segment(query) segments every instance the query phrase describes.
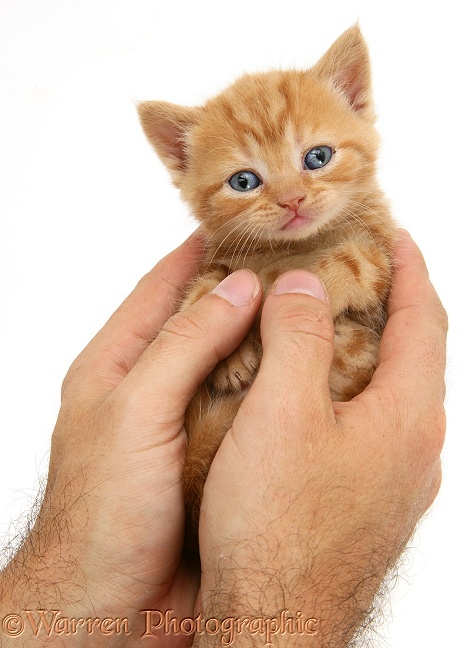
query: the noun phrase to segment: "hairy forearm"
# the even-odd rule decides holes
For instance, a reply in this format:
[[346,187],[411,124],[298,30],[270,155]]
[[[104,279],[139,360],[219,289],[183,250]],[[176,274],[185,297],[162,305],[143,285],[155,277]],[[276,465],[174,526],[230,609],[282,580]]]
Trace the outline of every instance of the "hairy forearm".
[[[22,532],[23,538],[18,549],[0,575],[0,647],[18,646],[19,636],[23,646],[35,648],[44,645],[71,647],[78,648],[89,645],[91,638],[87,627],[81,627],[81,619],[103,618],[107,616],[90,591],[90,583],[82,566],[87,549],[87,504],[77,479],[71,479],[68,484],[54,491],[47,489],[35,522],[28,525]],[[101,635],[94,626],[95,645],[100,645]]]
[[[48,522],[40,517],[34,526],[26,533],[20,547],[0,575],[0,647],[5,648],[17,644],[20,635],[25,646],[41,646],[48,639],[47,626],[48,620],[53,617],[52,611],[58,610],[58,616],[79,616],[80,604],[84,597],[85,583],[81,581],[81,574],[77,567],[77,562],[71,537],[67,532],[66,513],[55,516],[54,520],[48,515]],[[63,645],[81,646],[80,637],[58,636],[57,641]],[[46,626],[43,627],[40,619],[41,611],[45,614]],[[53,639],[57,633],[53,632],[48,640],[54,645]]]
[[400,551],[385,543],[368,544],[363,538],[354,537],[346,546],[318,547],[310,540],[295,535],[286,542],[270,543],[266,540],[234,550],[229,556],[221,558],[217,569],[203,576],[203,617],[221,620],[218,633],[203,632],[196,637],[193,645],[197,648],[211,648],[223,645],[222,641],[232,637],[232,646],[247,648],[264,645],[292,647],[342,648],[348,645],[355,636],[362,634],[371,626],[380,602],[374,603],[386,575],[393,566]]
[[21,551],[0,575],[0,648],[18,647],[20,640],[22,648],[38,648],[43,646],[63,648],[85,648],[92,644],[98,647],[118,648],[135,645],[135,640],[128,617],[117,618],[96,607],[90,600],[87,592],[71,574],[62,573],[60,569],[52,568],[47,557],[33,557]]

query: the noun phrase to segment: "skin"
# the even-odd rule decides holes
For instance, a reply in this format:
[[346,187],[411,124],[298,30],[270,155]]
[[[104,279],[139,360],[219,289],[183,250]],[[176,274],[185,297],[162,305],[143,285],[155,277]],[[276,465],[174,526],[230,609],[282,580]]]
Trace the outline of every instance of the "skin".
[[[441,477],[440,456],[445,433],[444,386],[446,315],[430,282],[422,255],[407,233],[401,231],[395,279],[389,305],[389,319],[381,342],[379,366],[367,390],[348,403],[331,403],[327,379],[333,351],[332,309],[317,277],[305,271],[292,271],[279,278],[264,303],[261,322],[263,358],[259,373],[213,462],[204,492],[200,531],[202,569],[181,559],[184,519],[181,473],[185,445],[184,414],[193,393],[219,360],[230,354],[244,338],[261,304],[262,290],[258,278],[251,271],[237,271],[187,310],[176,313],[184,284],[193,276],[202,252],[202,239],[196,234],[149,272],[72,365],[63,384],[61,408],[52,440],[50,468],[44,500],[36,522],[20,550],[0,576],[0,618],[27,609],[58,609],[65,618],[128,618],[131,635],[94,633],[94,646],[190,646],[191,636],[158,633],[141,640],[146,625],[142,610],[173,610],[174,617],[274,617],[284,609],[317,619],[317,633],[307,641],[311,646],[344,646],[361,625],[384,576],[394,563],[439,489]],[[91,640],[85,631],[54,637],[47,646],[88,646]],[[305,645],[301,635],[287,633],[273,636],[273,646]],[[243,631],[232,646],[265,645],[264,636]],[[21,638],[26,646],[44,645],[45,635],[35,637],[28,624]],[[220,636],[198,635],[194,646],[221,645]],[[0,646],[15,645],[15,640],[0,631]]]

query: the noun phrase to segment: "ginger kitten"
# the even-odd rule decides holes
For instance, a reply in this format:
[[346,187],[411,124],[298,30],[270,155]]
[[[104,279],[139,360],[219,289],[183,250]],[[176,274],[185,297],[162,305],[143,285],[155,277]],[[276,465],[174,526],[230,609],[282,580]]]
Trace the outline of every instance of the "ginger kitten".
[[[354,25],[337,40],[315,66],[306,71],[277,71],[243,76],[223,92],[200,107],[183,107],[159,101],[147,101],[137,106],[143,130],[210,239],[200,274],[189,289],[183,303],[184,309],[216,286],[226,275],[243,266],[259,274],[266,292],[280,273],[303,267],[319,275],[331,299],[335,329],[335,354],[330,377],[331,399],[347,401],[365,389],[376,367],[379,339],[386,319],[386,302],[390,290],[395,226],[375,177],[378,142],[372,100],[368,50],[358,27]],[[210,464],[241,403],[245,388],[252,383],[259,365],[261,352],[258,321],[240,347],[215,368],[188,408],[185,424],[189,439],[184,471],[184,484],[187,513],[187,549],[197,551],[197,533],[202,492]]]

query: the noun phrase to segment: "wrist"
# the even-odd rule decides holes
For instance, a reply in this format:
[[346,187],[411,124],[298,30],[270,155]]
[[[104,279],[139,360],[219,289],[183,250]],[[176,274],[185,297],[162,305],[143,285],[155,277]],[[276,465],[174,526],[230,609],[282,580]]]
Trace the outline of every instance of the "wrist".
[[0,574],[0,647],[5,648],[18,645],[18,638],[21,636],[22,646],[34,648],[40,646],[85,648],[93,644],[98,647],[116,648],[133,645],[130,641],[133,629],[138,630],[142,624],[137,623],[138,610],[130,614],[130,608],[118,604],[113,610],[108,609],[95,594],[95,590],[79,565],[80,554],[77,542],[65,530],[67,526],[66,521],[57,519],[55,526],[51,526],[51,520],[46,526],[41,516],[14,557]]
[[40,583],[36,577],[36,567],[22,560],[19,564],[14,559],[0,575],[0,648],[17,648],[19,640],[24,648],[35,648],[45,646],[53,648],[87,648],[91,646],[113,648],[129,647],[140,643],[141,626],[131,614],[121,615],[98,609],[91,603],[87,606],[85,592],[82,591],[80,599],[73,597],[79,590],[64,584],[61,589],[57,583],[50,582],[51,587],[46,587],[44,581]]
[[222,644],[223,632],[231,622],[235,637],[231,646],[246,648],[268,644],[270,636],[272,646],[299,647],[306,645],[340,647],[347,646],[359,629],[366,626],[373,610],[373,602],[391,562],[381,558],[384,552],[376,552],[373,547],[348,543],[345,549],[324,547],[295,535],[293,539],[282,540],[272,548],[268,541],[234,548],[226,557],[221,557],[215,568],[203,571],[202,580],[202,618],[221,620],[221,632],[215,634],[203,633],[194,641],[197,648],[212,648]]

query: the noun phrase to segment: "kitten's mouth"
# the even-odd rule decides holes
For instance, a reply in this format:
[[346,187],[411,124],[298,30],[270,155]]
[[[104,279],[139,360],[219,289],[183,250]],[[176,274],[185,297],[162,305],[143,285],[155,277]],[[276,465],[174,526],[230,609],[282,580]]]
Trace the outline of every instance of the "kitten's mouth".
[[292,212],[285,218],[285,222],[281,228],[282,231],[292,231],[304,229],[308,225],[311,223],[312,219],[308,217],[297,212]]

